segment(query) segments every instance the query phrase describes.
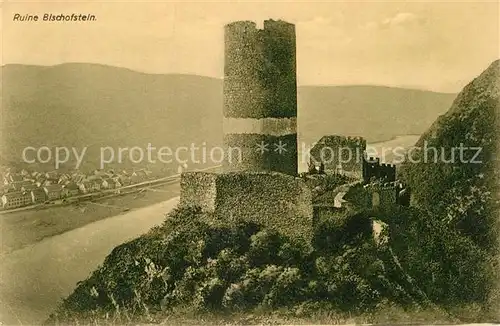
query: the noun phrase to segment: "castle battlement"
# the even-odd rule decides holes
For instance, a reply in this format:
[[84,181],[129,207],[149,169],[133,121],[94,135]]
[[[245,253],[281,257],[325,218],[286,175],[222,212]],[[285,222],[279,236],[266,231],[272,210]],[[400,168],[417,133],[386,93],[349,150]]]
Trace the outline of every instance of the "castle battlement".
[[365,160],[369,163],[379,163],[380,159],[375,157],[369,156],[371,157],[369,157]]
[[241,21],[237,21],[229,23],[225,25],[226,30],[230,30],[234,32],[248,32],[267,31],[276,32],[274,31],[283,32],[295,32],[295,25],[291,23],[281,20],[277,20],[269,19],[264,21],[263,28],[261,29],[257,28],[256,22],[247,20]]
[[364,185],[364,188],[369,191],[393,191],[397,189],[399,189],[399,183],[395,181],[393,182],[377,183],[373,183]]
[[386,180],[391,182],[396,180],[396,166],[392,164],[386,163],[381,163],[379,158],[370,157],[365,159],[363,166],[363,179],[367,182],[371,181],[373,178],[381,180]]
[[265,20],[264,22],[264,26],[263,30],[271,33],[275,33],[274,36],[279,36],[279,34],[288,35],[295,35],[295,25],[282,20],[275,20],[269,19],[271,20]]
[[257,26],[255,22],[251,21],[235,21],[237,22],[232,22],[228,24],[225,26],[226,30],[229,29],[237,31],[246,31],[257,30]]

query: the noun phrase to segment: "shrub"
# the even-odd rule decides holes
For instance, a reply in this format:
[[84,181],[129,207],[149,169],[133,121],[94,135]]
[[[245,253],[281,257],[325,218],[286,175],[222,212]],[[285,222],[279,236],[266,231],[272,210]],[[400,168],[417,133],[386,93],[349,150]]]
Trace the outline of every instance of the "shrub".
[[486,271],[483,267],[484,254],[471,241],[419,210],[395,207],[392,211],[379,212],[377,217],[390,225],[389,241],[379,246],[371,238],[371,212],[359,212],[348,216],[342,222],[326,221],[317,228],[312,246],[302,240],[290,238],[277,232],[254,224],[241,222],[231,227],[211,226],[204,223],[206,216],[196,208],[174,210],[171,219],[142,237],[115,248],[100,267],[69,296],[50,319],[66,321],[76,314],[88,318],[96,313],[126,311],[136,314],[148,314],[153,311],[184,306],[200,311],[237,311],[260,308],[271,309],[299,307],[304,303],[326,304],[333,309],[351,313],[369,312],[388,304],[395,304],[402,307],[435,304],[455,304],[484,300],[486,291]]

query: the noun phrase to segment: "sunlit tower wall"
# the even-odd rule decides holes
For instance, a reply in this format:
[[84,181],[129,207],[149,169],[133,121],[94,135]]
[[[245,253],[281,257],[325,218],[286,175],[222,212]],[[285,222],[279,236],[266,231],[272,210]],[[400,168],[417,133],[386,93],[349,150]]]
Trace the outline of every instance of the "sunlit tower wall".
[[265,20],[263,29],[258,29],[254,22],[246,21],[234,22],[225,26],[224,100],[223,108],[224,118],[224,142],[225,158],[222,169],[226,172],[245,171],[274,171],[296,176],[298,163],[297,148],[297,96],[296,73],[296,46],[295,25],[283,21]]

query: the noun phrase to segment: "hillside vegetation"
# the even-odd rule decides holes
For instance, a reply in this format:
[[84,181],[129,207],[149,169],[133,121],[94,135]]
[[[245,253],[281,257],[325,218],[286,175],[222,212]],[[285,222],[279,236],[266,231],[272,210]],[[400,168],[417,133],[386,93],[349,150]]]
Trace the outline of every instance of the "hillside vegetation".
[[229,314],[249,314],[286,308],[288,318],[293,317],[311,318],[311,314],[328,311],[340,314],[369,315],[390,307],[431,311],[448,321],[463,321],[469,318],[488,320],[486,312],[469,311],[463,316],[456,307],[476,302],[479,309],[484,302],[487,284],[483,252],[471,242],[439,224],[428,224],[424,215],[416,210],[399,209],[376,213],[381,219],[394,226],[388,242],[377,245],[371,236],[370,217],[375,212],[364,212],[349,216],[341,223],[328,220],[317,226],[312,245],[286,237],[275,231],[250,223],[244,223],[231,227],[214,227],[201,222],[207,218],[196,208],[183,208],[173,212],[161,227],[157,227],[144,236],[115,248],[100,267],[71,294],[48,320],[47,324],[133,322],[138,320],[158,322],[181,310],[203,315],[208,313]]
[[[463,239],[470,241],[487,253],[484,261],[491,259],[490,265],[496,273],[490,276],[490,284],[497,289],[488,291],[492,305],[500,308],[500,278],[499,245],[498,241],[500,233],[500,167],[499,152],[500,136],[498,130],[500,123],[500,60],[497,60],[465,87],[455,100],[449,111],[438,119],[416,144],[419,149],[413,157],[420,163],[404,163],[400,176],[413,188],[412,201],[414,206],[432,213],[433,222],[441,223],[446,227],[459,233]],[[434,150],[428,148],[435,148],[444,153],[436,162],[424,160],[425,156],[432,157]],[[461,159],[456,149],[454,159],[452,149],[466,148]]]
[[[401,175],[413,188],[413,203],[422,209],[432,211],[436,216],[472,239],[483,248],[493,248],[498,237],[498,218],[500,211],[499,187],[500,181],[498,148],[500,140],[498,129],[500,119],[500,61],[496,60],[484,72],[465,87],[455,100],[448,112],[440,117],[420,139],[416,145],[420,150],[413,156],[419,163],[406,163],[403,167]],[[440,154],[437,162],[432,161],[434,150],[428,148],[436,148]],[[462,146],[466,149],[462,161],[457,150]],[[430,159],[425,162],[425,152]],[[454,148],[456,152],[452,157]]]

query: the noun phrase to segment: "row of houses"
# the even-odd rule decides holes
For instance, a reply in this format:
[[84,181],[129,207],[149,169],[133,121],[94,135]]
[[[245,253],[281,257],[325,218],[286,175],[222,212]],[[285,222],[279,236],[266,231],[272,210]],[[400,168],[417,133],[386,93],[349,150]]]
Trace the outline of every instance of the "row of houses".
[[36,187],[29,190],[25,189],[17,191],[11,191],[3,194],[1,198],[2,206],[5,209],[10,209],[17,208],[34,204],[39,204],[49,200],[56,200],[77,195],[79,194],[79,190],[77,186],[73,184],[63,186],[56,184],[52,185],[48,185],[43,187]]
[[109,171],[95,170],[87,174],[82,173],[77,171],[72,173],[60,173],[57,171],[53,171],[44,173],[35,171],[33,172],[29,172],[25,170],[16,173],[12,173],[8,171],[2,174],[4,186],[20,184],[29,181],[39,186],[51,184],[65,184],[72,181],[78,184],[88,180],[97,179],[108,179],[119,180],[122,184],[127,183],[132,184],[147,180],[152,177],[152,172],[145,169],[139,169],[141,170],[128,171],[124,170],[119,172]]
[[119,173],[99,171],[94,171],[88,175],[77,173],[69,174],[67,173],[61,174],[54,172],[43,173],[22,171],[19,173],[8,173],[3,175],[4,183],[0,190],[2,195],[2,208],[9,209],[71,197],[103,190],[114,189],[148,180],[152,175],[146,170],[139,170],[128,173],[125,172]]

